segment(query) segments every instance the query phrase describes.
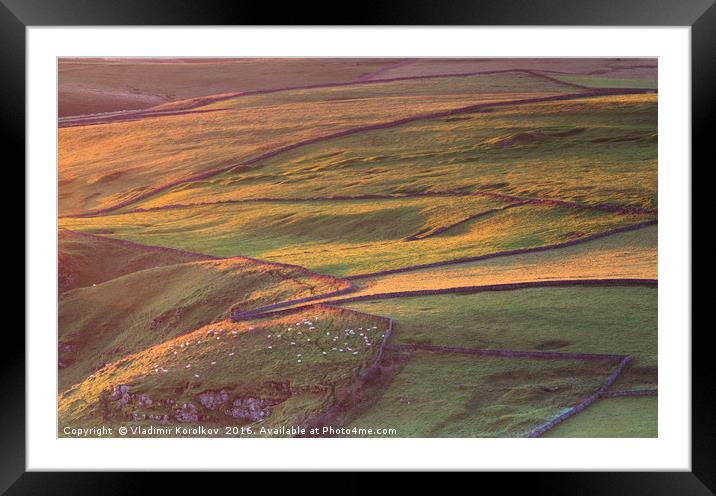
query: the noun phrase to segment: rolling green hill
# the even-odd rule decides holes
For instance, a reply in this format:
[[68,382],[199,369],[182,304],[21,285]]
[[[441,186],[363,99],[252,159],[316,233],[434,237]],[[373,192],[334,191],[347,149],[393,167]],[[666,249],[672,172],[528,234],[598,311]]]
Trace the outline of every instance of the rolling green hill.
[[[223,427],[253,424],[256,431],[261,427],[274,428],[296,425],[309,425],[326,415],[338,415],[337,407],[353,398],[360,387],[363,372],[369,371],[378,355],[381,337],[387,330],[386,320],[345,310],[327,307],[267,320],[236,323],[222,321],[195,329],[181,336],[153,345],[108,364],[59,395],[60,433],[65,425],[80,426],[111,424],[158,426],[165,415],[175,425],[202,423],[221,427],[220,435],[224,435]],[[346,329],[362,329],[361,333],[371,336],[369,345],[356,335],[346,336]]]

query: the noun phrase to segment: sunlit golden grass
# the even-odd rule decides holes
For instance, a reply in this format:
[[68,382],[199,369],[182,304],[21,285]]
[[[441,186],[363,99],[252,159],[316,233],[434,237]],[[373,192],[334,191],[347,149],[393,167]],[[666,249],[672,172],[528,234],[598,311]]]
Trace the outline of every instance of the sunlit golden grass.
[[60,128],[58,141],[60,215],[111,206],[135,197],[158,186],[241,161],[291,143],[356,127],[478,103],[560,93],[565,89],[557,84],[535,84],[524,75],[502,75],[469,78],[441,79],[422,85],[409,81],[360,85],[355,88],[328,88],[243,97],[203,107],[208,112],[149,118],[102,125]]
[[577,245],[548,251],[501,257],[474,262],[470,262],[385,275],[352,281],[358,289],[350,294],[327,298],[319,301],[329,301],[342,298],[418,290],[434,290],[459,287],[561,280],[608,279],[657,279],[658,260],[657,253],[657,227],[653,226],[636,231],[618,234]]
[[59,303],[59,326],[60,360],[64,365],[59,372],[59,383],[61,390],[77,382],[106,363],[190,331],[200,326],[227,318],[231,307],[244,311],[286,300],[334,291],[347,287],[348,283],[331,277],[318,275],[298,267],[287,267],[239,258],[224,260],[216,260],[187,263],[143,270],[86,288],[77,289],[64,293]]
[[647,208],[657,208],[657,95],[615,96],[495,108],[489,111],[438,119],[421,120],[394,128],[371,131],[299,148],[255,164],[251,169],[239,168],[204,180],[180,185],[138,203],[143,208],[182,203],[210,202],[251,198],[279,198],[454,191],[485,191],[519,196],[558,199],[588,204],[602,203]]
[[649,216],[536,205],[524,205],[496,211],[456,225],[439,234],[411,241],[405,238],[441,226],[449,226],[471,214],[493,209],[493,200],[463,198],[430,198],[305,202],[266,202],[200,206],[112,215],[90,218],[64,218],[60,223],[63,227],[149,244],[183,249],[218,256],[245,255],[304,266],[320,272],[338,275],[357,274],[509,250],[554,244],[646,220]]
[[575,279],[606,279],[615,278],[656,279],[658,266],[657,251],[657,226],[631,232],[623,233],[577,245],[550,251],[504,257],[475,262],[418,270],[406,273],[391,274],[374,278],[361,280],[360,284],[366,287],[355,295],[419,289],[438,289],[463,286]]
[[[186,402],[197,407],[205,422],[223,425],[247,423],[225,415],[222,410],[211,411],[203,407],[198,396],[203,392],[226,391],[234,397],[270,398],[278,394],[281,400],[272,410],[271,415],[261,426],[272,427],[301,424],[349,395],[361,372],[375,361],[387,325],[384,320],[341,309],[329,308],[313,308],[306,312],[268,319],[238,323],[220,321],[126,355],[87,375],[82,381],[59,394],[60,432],[63,426],[131,424],[132,417],[124,418],[128,413],[168,415],[171,424],[178,424],[174,418],[176,409]],[[109,399],[113,386],[127,385],[131,395],[148,395],[152,400],[151,406],[133,401],[121,410],[113,407]],[[360,329],[362,334],[370,335],[371,347],[359,335],[344,336],[345,329]],[[342,339],[339,345],[333,338],[340,335]],[[156,421],[146,420],[147,425],[157,425]]]

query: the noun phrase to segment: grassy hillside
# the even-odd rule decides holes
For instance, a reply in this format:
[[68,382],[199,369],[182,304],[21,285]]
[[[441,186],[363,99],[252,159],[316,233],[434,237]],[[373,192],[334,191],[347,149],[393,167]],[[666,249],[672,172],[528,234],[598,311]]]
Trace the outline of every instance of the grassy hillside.
[[401,298],[347,304],[345,307],[394,318],[395,324],[390,344],[409,343],[443,345],[457,347],[633,355],[634,359],[619,382],[619,389],[654,387],[657,383],[657,310],[658,290],[649,288],[603,287],[568,287],[564,288],[536,288],[467,295],[444,295]]
[[[61,118],[58,123],[59,287],[58,378],[59,428],[99,426],[219,428],[208,436],[239,436],[223,427],[249,427],[260,437],[295,435],[259,430],[295,426],[329,426],[362,429],[397,429],[396,437],[521,437],[597,392],[626,354],[632,358],[610,390],[658,389],[658,126],[657,59],[61,59],[59,70],[60,115],[120,110],[116,113]],[[655,397],[603,398],[548,433],[556,437],[655,437],[658,429]],[[422,345],[536,352],[527,357],[438,351]],[[467,293],[468,287],[532,282],[530,289],[484,288]],[[384,294],[424,290],[444,295],[392,297]],[[583,354],[615,355],[586,359]]]
[[[59,396],[60,433],[63,426],[110,425],[159,425],[165,414],[169,425],[203,424],[219,426],[253,424],[255,429],[307,424],[340,403],[350,399],[360,385],[362,372],[369,368],[377,357],[381,335],[386,333],[386,320],[335,308],[315,308],[308,312],[262,321],[235,323],[224,321],[198,328],[177,338],[168,340],[124,357],[105,366]],[[370,337],[371,347],[357,335],[345,336],[346,329],[355,329]],[[341,336],[340,344],[332,338]]]
[[58,262],[58,279],[60,292],[101,283],[120,276],[145,269],[194,261],[208,258],[202,255],[128,243],[113,239],[73,232],[65,229],[60,229],[58,236],[59,245]]
[[396,428],[400,437],[519,437],[559,414],[566,408],[573,406],[599,388],[614,367],[611,361],[594,361],[515,359],[426,352],[415,352],[401,372],[372,407],[349,423],[348,427],[367,428]]
[[478,191],[520,196],[564,200],[588,204],[610,204],[646,208],[657,208],[657,94],[604,97],[495,108],[469,114],[437,119],[426,119],[387,129],[370,131],[299,148],[262,161],[249,168],[237,168],[217,176],[175,187],[139,203],[144,208],[166,205],[257,198],[299,198],[456,191],[467,192]]
[[232,307],[245,311],[281,301],[334,291],[348,286],[347,282],[330,277],[317,275],[299,267],[290,267],[260,262],[243,258],[194,262],[142,270],[90,287],[68,291],[62,297],[59,308],[59,358],[60,364],[59,383],[60,391],[78,382],[105,364],[178,336],[204,325],[224,320]]
[[58,140],[60,214],[68,214],[106,207],[138,196],[160,185],[239,162],[295,142],[331,134],[348,129],[487,101],[516,99],[528,95],[558,94],[570,89],[562,85],[516,74],[462,78],[447,78],[424,84],[407,81],[358,85],[354,87],[324,88],[240,97],[201,107],[201,111],[180,115],[156,117],[101,125],[60,128]]
[[496,203],[482,199],[417,198],[413,199],[344,201],[239,203],[110,215],[91,218],[62,218],[60,225],[76,230],[109,235],[142,243],[182,249],[218,256],[245,255],[304,266],[323,273],[346,275],[372,272],[520,248],[538,247],[575,239],[614,228],[634,224],[652,217],[539,205],[525,205],[496,211],[456,225],[435,235],[409,241],[409,237],[428,233],[494,207]]

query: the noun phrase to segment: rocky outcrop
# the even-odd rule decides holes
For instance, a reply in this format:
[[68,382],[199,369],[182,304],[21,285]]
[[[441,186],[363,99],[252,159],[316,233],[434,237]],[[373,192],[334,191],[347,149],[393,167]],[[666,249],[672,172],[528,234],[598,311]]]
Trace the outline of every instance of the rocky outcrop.
[[199,401],[206,409],[211,410],[217,410],[227,405],[231,399],[231,396],[229,392],[224,390],[217,392],[212,392],[210,391],[202,393],[198,396]]
[[152,419],[161,420],[164,416],[158,415],[148,414],[142,411],[152,407],[155,403],[153,399],[145,394],[132,394],[128,385],[122,384],[111,388],[109,395],[109,400],[106,404],[108,416],[115,417],[130,418],[133,420],[139,420]]
[[242,419],[250,421],[259,421],[271,415],[271,406],[277,403],[271,400],[247,397],[235,400],[232,404],[232,407],[224,412],[228,416],[233,418]]
[[115,409],[119,409],[130,402],[129,386],[125,385],[118,385],[113,388],[110,399],[114,402]]
[[185,423],[190,422],[196,422],[199,417],[197,411],[197,407],[191,403],[184,403],[176,410],[175,419],[179,422]]
[[197,397],[203,407],[210,411],[219,412],[228,417],[254,422],[267,418],[271,415],[272,407],[283,402],[291,396],[290,387],[286,384],[270,384],[266,387],[271,390],[273,394],[262,397],[254,395],[236,395],[230,391],[225,389],[218,391],[207,391],[202,393]]
[[204,391],[194,398],[198,401],[179,404],[172,398],[153,399],[146,393],[131,393],[129,385],[123,384],[112,386],[104,394],[104,409],[106,417],[118,419],[138,421],[150,420],[166,424],[173,420],[182,423],[190,423],[221,418],[227,418],[250,422],[256,422],[267,418],[271,415],[273,407],[287,400],[292,394],[290,383],[278,382],[263,383],[257,391],[237,391],[228,387],[217,391]]

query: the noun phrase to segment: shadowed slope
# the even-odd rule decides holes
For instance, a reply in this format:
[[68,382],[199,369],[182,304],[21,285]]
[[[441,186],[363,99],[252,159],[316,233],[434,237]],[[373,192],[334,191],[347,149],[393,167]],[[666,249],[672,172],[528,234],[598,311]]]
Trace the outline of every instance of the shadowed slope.
[[243,257],[180,264],[143,270],[93,286],[65,292],[59,305],[60,390],[76,383],[104,364],[207,324],[225,319],[232,308],[245,311],[280,301],[331,292],[349,287],[349,282],[319,275],[299,267],[265,263]]
[[151,58],[60,58],[58,66],[59,72],[59,115],[64,116],[145,108],[165,102],[231,91],[248,91],[260,89],[331,82],[350,81],[394,63],[394,59],[333,59],[313,58],[217,59],[201,58],[173,59]]
[[141,270],[157,267],[213,258],[210,256],[166,248],[142,245],[129,242],[61,229],[59,230],[58,279],[60,292],[101,283],[117,277]]

